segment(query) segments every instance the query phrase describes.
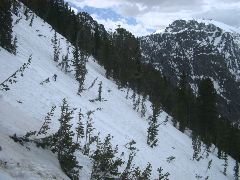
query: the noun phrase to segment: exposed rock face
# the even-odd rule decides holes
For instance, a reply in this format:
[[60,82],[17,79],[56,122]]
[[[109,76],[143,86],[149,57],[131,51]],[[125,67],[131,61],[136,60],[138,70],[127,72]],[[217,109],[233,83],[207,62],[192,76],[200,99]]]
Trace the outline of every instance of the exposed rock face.
[[211,78],[214,83],[214,86],[219,96],[218,99],[218,109],[222,116],[226,116],[233,121],[240,121],[240,35],[238,31],[221,28],[216,25],[207,22],[194,20],[177,20],[167,27],[163,33],[159,34],[154,34],[140,38],[143,57],[142,61],[153,64],[153,65],[174,83],[177,83],[180,75],[184,72],[188,75],[188,80],[190,83],[193,90],[197,93],[197,84],[199,80],[205,77]]

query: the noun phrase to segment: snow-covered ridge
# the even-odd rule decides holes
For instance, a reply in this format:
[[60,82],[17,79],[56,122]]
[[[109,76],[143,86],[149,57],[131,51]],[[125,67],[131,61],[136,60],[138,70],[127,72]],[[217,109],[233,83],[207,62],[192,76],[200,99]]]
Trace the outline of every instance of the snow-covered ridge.
[[[98,91],[97,85],[91,89],[83,92],[81,97],[76,94],[78,86],[72,74],[67,74],[63,73],[54,61],[53,63],[53,52],[51,40],[54,34],[52,27],[45,23],[39,18],[35,16],[32,27],[29,26],[30,20],[26,21],[22,11],[19,15],[23,17],[19,23],[14,26],[14,33],[18,39],[18,53],[15,57],[0,47],[0,83],[4,80],[23,64],[27,61],[28,57],[32,54],[32,62],[29,68],[24,72],[24,76],[18,78],[18,82],[10,87],[11,90],[7,92],[0,92],[0,145],[2,150],[0,152],[0,179],[8,180],[11,179],[26,180],[47,179],[69,179],[62,171],[55,155],[49,151],[41,149],[31,145],[29,150],[19,144],[15,143],[9,136],[14,134],[23,135],[28,131],[38,130],[42,124],[44,117],[53,105],[57,105],[57,110],[50,126],[51,128],[50,133],[55,132],[59,125],[58,120],[60,111],[59,107],[63,98],[67,98],[68,102],[71,107],[81,108],[84,114],[90,110],[103,109],[100,111],[96,111],[93,117],[94,126],[96,129],[94,134],[100,133],[101,138],[105,137],[108,133],[114,137],[113,145],[119,145],[119,152],[125,152],[124,160],[127,161],[128,152],[124,145],[133,139],[137,142],[136,146],[139,150],[135,159],[134,163],[144,169],[149,161],[153,165],[152,179],[157,178],[157,168],[162,167],[164,171],[170,173],[170,179],[187,180],[195,179],[197,175],[205,177],[209,176],[210,180],[233,179],[233,168],[234,164],[233,159],[229,157],[227,176],[222,175],[222,168],[223,160],[218,159],[216,155],[216,151],[198,162],[191,160],[193,152],[191,139],[186,135],[174,128],[170,122],[163,124],[159,127],[159,145],[154,148],[148,147],[146,142],[148,123],[146,119],[151,113],[150,102],[146,102],[147,108],[147,114],[146,118],[141,118],[139,113],[132,109],[132,99],[125,99],[126,93],[126,89],[119,90],[115,83],[105,77],[105,71],[91,57],[87,65],[88,72],[84,86],[89,87],[94,79],[98,77],[97,84],[102,81],[103,83],[103,97],[108,101],[104,102],[90,102],[89,100],[97,97]],[[77,157],[82,168],[80,179],[88,180],[91,172],[91,160],[87,157],[79,153]],[[58,34],[60,41],[62,50],[61,55],[65,55],[67,44],[65,38]],[[167,115],[164,111],[158,119],[160,123],[164,121]],[[166,160],[169,156],[174,156],[175,160],[169,164]],[[49,76],[50,82],[43,85],[39,84]],[[206,171],[208,163],[211,159],[213,163],[210,170]],[[72,122],[75,128],[77,121],[77,111]],[[57,74],[57,82],[52,80],[53,74]],[[19,18],[14,16],[14,22]]]
[[[210,19],[182,19],[188,22],[194,20],[192,21],[197,21],[199,23],[205,23],[203,24],[208,25],[210,24],[215,25],[215,26],[220,28],[226,32],[232,33],[236,34],[236,33],[240,35],[240,28],[234,27],[221,22]],[[160,34],[165,32],[166,26],[165,28],[158,29],[152,34]],[[180,18],[179,20],[181,20]]]

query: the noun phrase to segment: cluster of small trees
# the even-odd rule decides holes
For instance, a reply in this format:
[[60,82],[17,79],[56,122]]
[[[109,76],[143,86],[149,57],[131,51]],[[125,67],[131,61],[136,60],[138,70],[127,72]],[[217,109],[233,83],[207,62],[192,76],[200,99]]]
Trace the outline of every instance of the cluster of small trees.
[[[101,179],[117,178],[124,179],[147,180],[151,178],[152,167],[149,162],[145,170],[141,171],[139,167],[135,167],[133,160],[137,153],[136,142],[132,140],[132,141],[125,145],[129,152],[129,156],[125,168],[122,172],[118,169],[126,163],[122,160],[123,152],[121,156],[118,156],[118,146],[113,147],[111,142],[113,137],[110,134],[105,137],[103,141],[99,138],[100,133],[96,136],[93,135],[94,128],[93,125],[93,120],[91,116],[95,111],[88,111],[85,116],[80,110],[78,114],[78,122],[74,132],[71,124],[76,108],[71,108],[64,98],[61,107],[60,105],[61,113],[59,119],[60,126],[57,132],[53,134],[49,134],[50,124],[57,106],[53,106],[44,119],[43,123],[38,131],[31,131],[22,137],[18,137],[15,133],[11,138],[22,145],[25,146],[27,142],[33,142],[43,148],[50,148],[57,156],[62,169],[71,179],[79,179],[79,172],[81,168],[79,161],[75,155],[77,151],[80,151],[91,158],[93,163],[91,177],[92,180],[96,179],[100,180]],[[163,174],[161,167],[159,170],[159,179],[167,179],[169,173]],[[86,123],[84,126],[84,118],[86,118]]]
[[10,85],[17,83],[17,77],[19,76],[23,77],[23,75],[24,71],[28,68],[31,63],[32,57],[32,56],[31,54],[27,62],[28,63],[25,63],[17,70],[10,76],[0,84],[0,90],[3,91],[9,91],[10,89]]

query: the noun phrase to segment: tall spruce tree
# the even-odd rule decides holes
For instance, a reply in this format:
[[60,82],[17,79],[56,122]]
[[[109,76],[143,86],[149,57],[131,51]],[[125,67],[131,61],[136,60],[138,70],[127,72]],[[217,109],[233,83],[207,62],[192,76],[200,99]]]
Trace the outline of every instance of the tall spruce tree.
[[235,179],[233,180],[239,180],[240,176],[239,172],[240,174],[239,164],[237,160],[235,160],[234,173],[234,177]]
[[158,134],[158,128],[159,126],[158,121],[157,119],[160,113],[161,109],[160,104],[156,103],[155,103],[150,107],[152,107],[153,115],[149,117],[149,126],[147,131],[148,133],[147,140],[147,144],[151,147],[157,146],[158,139],[156,138]]
[[78,121],[76,129],[77,135],[77,143],[81,144],[79,143],[79,139],[83,138],[84,136],[84,125],[82,121],[83,121],[83,119],[84,115],[82,113],[80,108],[78,116]]
[[67,103],[66,99],[63,99],[63,103],[61,107],[61,115],[59,119],[60,125],[60,127],[56,134],[53,135],[51,145],[52,151],[57,153],[58,159],[60,163],[62,170],[72,179],[78,179],[79,177],[79,171],[80,165],[79,167],[78,162],[75,155],[74,154],[75,152],[78,148],[78,144],[74,143],[73,140],[74,134],[72,130],[71,131],[72,126],[71,121],[73,118],[73,114],[75,109],[71,109]]
[[75,72],[75,79],[78,81],[79,85],[77,94],[80,95],[84,89],[84,83],[87,72],[86,65],[87,60],[87,56],[85,52],[83,51],[79,51],[79,46],[78,48],[77,42],[76,44],[73,51],[73,55],[74,59],[73,60],[73,64]]
[[99,86],[98,92],[98,96],[97,100],[100,101],[102,101],[102,81],[100,81]]
[[109,134],[105,139],[103,143],[99,143],[96,150],[91,157],[93,158],[93,167],[91,177],[91,179],[100,179],[98,180],[105,179],[114,179],[118,177],[120,175],[119,168],[123,163],[122,159],[116,156],[118,152],[118,147],[117,145],[114,149],[112,146],[111,141],[112,138]]

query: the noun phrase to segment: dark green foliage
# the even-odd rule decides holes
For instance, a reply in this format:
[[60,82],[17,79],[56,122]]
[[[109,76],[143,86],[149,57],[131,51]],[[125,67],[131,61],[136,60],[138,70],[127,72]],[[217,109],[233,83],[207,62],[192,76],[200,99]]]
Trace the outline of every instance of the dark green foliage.
[[102,81],[100,81],[99,86],[98,92],[98,96],[97,100],[100,101],[102,101]]
[[32,15],[29,26],[32,27],[34,18],[35,17],[33,13]]
[[168,173],[163,173],[163,170],[161,166],[160,168],[157,169],[159,170],[157,170],[159,174],[158,180],[170,180],[168,178],[170,174],[167,172]]
[[0,7],[0,42],[0,46],[2,47],[11,53],[13,53],[13,51],[15,51],[12,43],[13,39],[12,32],[12,16],[11,11],[12,1],[10,0],[1,0]]
[[51,111],[47,113],[47,115],[44,119],[44,121],[41,127],[37,133],[37,137],[39,135],[46,135],[48,130],[50,129],[49,125],[51,122],[51,118],[53,117],[55,109],[56,109],[56,106],[52,106]]
[[150,180],[151,177],[152,167],[150,163],[149,162],[146,168],[142,173],[142,174],[139,178],[139,180]]
[[78,179],[79,175],[79,171],[80,165],[79,167],[78,162],[74,154],[77,149],[78,149],[78,144],[74,143],[73,140],[74,134],[72,130],[71,129],[72,126],[71,121],[75,109],[71,109],[67,103],[68,102],[64,99],[63,98],[63,103],[61,107],[61,115],[59,119],[60,125],[60,127],[58,131],[52,136],[51,145],[50,145],[53,152],[57,153],[58,159],[60,163],[62,170],[72,179]]
[[153,115],[149,117],[149,126],[147,131],[148,133],[147,140],[147,144],[151,147],[157,146],[158,139],[156,138],[158,134],[158,128],[159,126],[158,121],[157,119],[160,113],[161,109],[159,104],[152,104],[152,107]]
[[240,176],[239,171],[240,173],[239,165],[238,161],[235,161],[234,172],[234,176],[235,180],[239,180]]
[[192,140],[193,154],[193,158],[191,159],[199,161],[201,159],[199,155],[201,151],[201,144],[202,146],[201,141],[199,138],[199,137],[194,134],[192,136]]
[[146,111],[147,111],[146,106],[145,102],[146,104],[146,96],[143,96],[141,103],[141,116],[142,118],[145,117]]
[[228,161],[228,158],[227,153],[224,153],[223,160],[224,160],[223,169],[223,173],[226,177],[227,173]]
[[62,70],[66,73],[72,72],[68,69],[70,69],[70,65],[69,62],[70,64],[69,55],[69,50],[70,46],[67,47],[67,52],[65,56],[62,56],[62,61],[57,65],[60,66],[61,70]]
[[83,51],[79,51],[78,45],[76,44],[73,51],[74,61],[73,59],[73,64],[75,72],[75,79],[78,81],[79,85],[79,86],[77,94],[80,95],[84,89],[84,83],[87,72],[86,66],[87,58],[88,58],[85,52]]
[[59,60],[60,48],[60,40],[57,39],[57,35],[56,31],[55,31],[52,41],[54,53],[54,59],[52,59],[56,62],[60,61]]
[[105,139],[103,143],[99,142],[97,146],[97,150],[95,151],[91,157],[92,157],[93,161],[93,167],[91,177],[91,179],[103,180],[108,179],[115,178],[119,176],[120,175],[119,168],[123,163],[123,161],[118,157],[116,157],[116,156],[118,152],[118,147],[113,148],[111,143],[111,139],[112,139],[110,135],[108,135]]
[[126,180],[133,179],[133,173],[135,168],[134,167],[133,160],[136,155],[136,151],[138,151],[136,147],[134,145],[137,143],[133,140],[126,145],[126,146],[130,152],[128,159],[127,164],[120,178],[123,180]]
[[79,111],[78,117],[78,121],[76,129],[77,134],[76,132],[77,138],[77,143],[81,144],[79,143],[79,139],[83,138],[84,136],[84,125],[82,121],[84,120],[82,119],[84,116],[81,111],[81,108]]
[[18,80],[16,80],[19,75],[22,77],[23,77],[23,72],[28,68],[31,63],[32,57],[32,55],[30,55],[30,56],[27,63],[25,63],[15,72],[13,74],[0,84],[0,90],[2,91],[6,91],[10,90],[9,84],[10,85],[11,85],[18,82],[16,81]]
[[212,163],[212,159],[208,162],[208,166],[206,172],[209,170],[210,170]]
[[84,152],[83,152],[85,155],[89,155],[90,147],[90,146],[95,140],[95,139],[92,134],[94,129],[93,126],[93,122],[92,122],[93,120],[91,116],[94,112],[95,111],[88,111],[87,114],[86,130],[85,135],[85,139]]

